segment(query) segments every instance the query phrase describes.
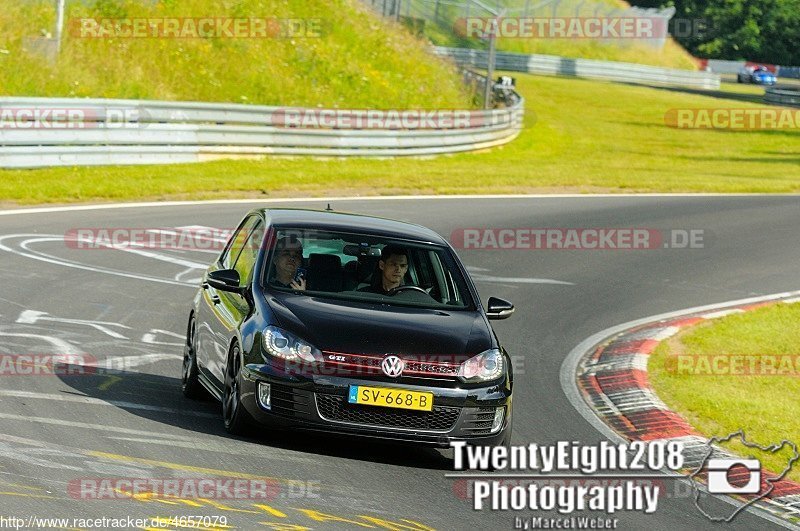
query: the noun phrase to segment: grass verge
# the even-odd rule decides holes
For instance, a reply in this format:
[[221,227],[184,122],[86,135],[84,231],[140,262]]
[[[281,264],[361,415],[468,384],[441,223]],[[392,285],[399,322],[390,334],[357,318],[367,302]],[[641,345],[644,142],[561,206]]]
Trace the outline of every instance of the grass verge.
[[[661,344],[651,356],[648,367],[650,381],[658,396],[672,409],[683,415],[698,431],[707,436],[724,436],[743,428],[749,441],[762,445],[775,444],[786,438],[800,446],[800,377],[800,304],[776,304],[741,314],[735,314],[692,328]],[[785,448],[776,454],[753,451],[736,442],[728,447],[740,455],[753,455],[761,460],[763,467],[781,473],[792,453]],[[800,464],[796,464],[788,478],[800,482]]]
[[[54,29],[55,2],[48,0],[0,0],[0,96],[89,97],[206,101],[304,106],[367,108],[469,108],[472,98],[465,91],[455,67],[430,55],[426,40],[415,38],[398,25],[378,17],[357,0],[242,0],[222,2],[211,0],[170,0],[157,2],[136,0],[89,0],[68,2],[63,46],[58,62],[52,65],[41,56],[27,51],[33,49],[29,39]],[[80,30],[88,19],[104,20],[107,30],[115,22],[158,20],[175,22],[197,20],[206,17],[231,22],[227,27],[211,28],[197,24],[208,37],[175,37],[174,32],[156,37],[141,30],[140,37],[99,37],[111,32]],[[234,25],[254,19],[275,21],[269,33],[233,32]]]
[[374,195],[421,193],[436,194],[554,192],[659,192],[800,193],[800,132],[796,130],[764,131],[692,130],[667,128],[663,116],[672,108],[759,107],[757,94],[741,94],[735,84],[717,92],[654,88],[579,79],[517,75],[519,91],[528,99],[524,128],[515,142],[484,152],[429,158],[370,159],[268,158],[257,160],[231,160],[164,166],[94,167],[0,171],[0,202],[21,204],[158,199],[193,199],[353,194]]

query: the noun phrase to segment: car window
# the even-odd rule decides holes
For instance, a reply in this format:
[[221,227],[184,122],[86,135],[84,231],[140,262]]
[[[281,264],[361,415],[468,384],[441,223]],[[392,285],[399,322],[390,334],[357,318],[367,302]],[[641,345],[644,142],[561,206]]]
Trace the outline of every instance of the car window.
[[308,246],[304,248],[307,254],[325,253],[339,256],[343,266],[349,262],[356,260],[356,257],[346,255],[344,251],[345,242],[341,240],[321,240],[313,241],[314,240],[308,242]]
[[251,216],[243,222],[237,230],[232,236],[227,248],[221,257],[222,269],[232,269],[247,239],[255,225],[260,222],[259,216]]
[[[452,252],[444,246],[412,242],[365,234],[278,228],[276,232],[275,247],[267,254],[266,281],[268,287],[300,294],[394,305],[439,308],[474,308],[465,279]],[[295,290],[289,286],[298,275],[302,275],[306,282],[305,290]],[[287,245],[298,255],[290,259],[280,254]],[[388,254],[384,262],[381,257]]]
[[252,275],[256,260],[264,235],[264,225],[258,217],[256,224],[250,232],[241,250],[233,268],[239,273],[240,281],[241,286],[247,285]]

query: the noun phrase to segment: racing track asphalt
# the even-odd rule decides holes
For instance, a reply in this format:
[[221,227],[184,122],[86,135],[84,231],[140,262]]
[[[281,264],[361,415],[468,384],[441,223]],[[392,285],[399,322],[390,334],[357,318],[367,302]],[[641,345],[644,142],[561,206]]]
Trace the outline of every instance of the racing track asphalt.
[[[51,352],[68,344],[101,360],[118,355],[137,360],[130,372],[118,375],[2,377],[0,390],[0,515],[24,517],[149,517],[181,514],[224,515],[235,529],[269,529],[271,524],[293,524],[314,528],[365,528],[379,524],[359,517],[365,515],[411,526],[404,518],[438,529],[512,529],[514,516],[531,516],[531,512],[475,512],[445,475],[448,463],[437,452],[368,442],[292,435],[243,440],[225,435],[216,403],[185,401],[179,391],[181,341],[193,288],[183,284],[198,276],[196,266],[211,261],[211,253],[160,251],[154,257],[109,250],[70,250],[61,239],[67,229],[82,227],[173,227],[193,225],[235,227],[250,203],[128,208],[0,216],[0,352],[14,354]],[[343,200],[332,203],[335,209],[421,222],[448,237],[453,230],[466,227],[530,227],[700,229],[706,232],[704,249],[606,250],[463,250],[458,253],[474,273],[483,300],[492,294],[515,302],[517,313],[494,327],[508,351],[524,360],[515,378],[513,443],[598,442],[604,438],[571,406],[559,384],[559,368],[572,347],[602,329],[645,316],[700,305],[800,288],[800,196],[608,197],[575,197],[488,199]],[[179,477],[186,474],[276,477],[283,487],[266,509],[261,501],[223,501],[214,506],[127,499],[86,501],[69,496],[67,487],[78,478],[115,477]],[[622,529],[697,529],[711,527],[686,497],[662,497],[656,514],[616,513]],[[743,514],[727,527],[738,529],[778,527],[751,514]],[[325,200],[291,205],[324,209]],[[566,282],[559,284],[524,279],[548,279]],[[64,258],[79,267],[65,267]]]

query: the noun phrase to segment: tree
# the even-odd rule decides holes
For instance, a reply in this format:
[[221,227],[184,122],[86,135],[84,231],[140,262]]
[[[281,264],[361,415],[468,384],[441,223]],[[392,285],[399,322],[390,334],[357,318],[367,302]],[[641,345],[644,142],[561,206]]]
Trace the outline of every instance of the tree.
[[800,65],[800,0],[642,0],[637,4],[646,7],[666,7],[672,5],[677,9],[671,24],[672,35],[693,54],[700,57],[735,60],[742,60],[785,65]]

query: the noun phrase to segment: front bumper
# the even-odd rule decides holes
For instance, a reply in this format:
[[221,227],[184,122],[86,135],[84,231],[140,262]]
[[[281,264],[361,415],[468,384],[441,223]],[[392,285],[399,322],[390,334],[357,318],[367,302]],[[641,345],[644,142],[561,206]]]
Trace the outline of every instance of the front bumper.
[[[258,423],[276,427],[391,440],[447,448],[451,441],[465,441],[471,444],[498,445],[504,443],[511,420],[512,406],[510,385],[505,380],[480,387],[460,387],[456,386],[438,387],[433,380],[430,385],[415,385],[337,376],[305,375],[290,375],[276,370],[270,365],[248,364],[242,369],[241,396],[243,405]],[[433,412],[423,412],[372,406],[349,404],[347,400],[350,385],[376,386],[418,391],[428,391],[434,394]],[[260,406],[256,398],[258,381],[271,384],[271,409],[267,410]],[[501,427],[495,434],[490,431],[495,412],[500,406],[505,412]]]

